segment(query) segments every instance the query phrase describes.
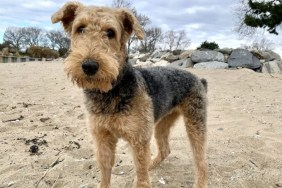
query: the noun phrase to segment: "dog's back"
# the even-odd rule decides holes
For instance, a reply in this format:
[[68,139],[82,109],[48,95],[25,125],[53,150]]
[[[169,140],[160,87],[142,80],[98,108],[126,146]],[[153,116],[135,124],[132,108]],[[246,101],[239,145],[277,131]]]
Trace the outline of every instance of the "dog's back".
[[196,76],[192,74],[187,71],[179,69],[167,67],[153,67],[149,68],[136,68],[141,74],[145,82],[147,87],[147,91],[149,95],[152,99],[154,110],[155,122],[162,116],[169,112],[173,108],[183,101],[187,96],[191,95],[196,92],[201,93],[206,93],[197,91],[200,90],[207,90],[207,81],[204,79],[199,80]]

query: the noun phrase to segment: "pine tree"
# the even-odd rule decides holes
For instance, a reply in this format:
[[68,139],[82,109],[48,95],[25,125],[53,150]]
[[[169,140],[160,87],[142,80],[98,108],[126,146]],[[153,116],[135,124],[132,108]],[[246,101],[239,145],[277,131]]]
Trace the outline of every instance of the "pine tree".
[[278,35],[277,28],[282,22],[282,0],[278,0],[258,1],[248,0],[249,10],[245,15],[244,19],[244,23],[249,26],[251,27],[255,27],[266,28],[269,33]]

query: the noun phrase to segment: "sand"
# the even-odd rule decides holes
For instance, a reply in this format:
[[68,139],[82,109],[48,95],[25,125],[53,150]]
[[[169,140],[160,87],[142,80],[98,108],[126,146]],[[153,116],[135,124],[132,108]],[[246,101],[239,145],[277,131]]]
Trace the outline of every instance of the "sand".
[[[31,62],[28,63],[0,64],[0,187],[41,188],[89,188],[96,187],[100,179],[99,171],[93,153],[93,145],[85,121],[82,91],[72,84],[63,73],[63,62]],[[209,187],[219,188],[232,187],[248,187],[253,188],[282,187],[282,75],[276,75],[262,74],[243,69],[239,70],[188,70],[199,76],[207,79],[209,83],[208,132],[208,145],[207,154],[209,166]],[[150,173],[151,180],[154,187],[174,188],[187,187],[192,187],[193,181],[193,159],[181,117],[172,131],[170,144],[172,152],[164,162]],[[127,142],[121,141],[118,145],[115,165],[112,177],[112,188],[127,188],[132,187],[135,175],[131,154]],[[152,153],[156,155],[156,148],[152,139]]]

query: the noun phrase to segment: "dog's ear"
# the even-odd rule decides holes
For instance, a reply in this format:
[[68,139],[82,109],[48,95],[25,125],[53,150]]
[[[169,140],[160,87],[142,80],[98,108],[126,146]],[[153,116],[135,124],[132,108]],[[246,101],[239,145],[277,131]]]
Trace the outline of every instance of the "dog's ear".
[[128,33],[129,37],[132,33],[134,30],[134,32],[139,39],[141,40],[143,39],[145,34],[144,31],[141,26],[139,22],[132,12],[127,9],[123,8],[119,9],[119,10],[121,18],[124,28],[124,30]]
[[78,10],[83,8],[83,6],[81,3],[77,2],[67,2],[62,8],[52,15],[51,19],[53,24],[61,21],[63,25],[66,32],[71,33],[71,29],[72,23],[75,18],[76,14],[77,14]]

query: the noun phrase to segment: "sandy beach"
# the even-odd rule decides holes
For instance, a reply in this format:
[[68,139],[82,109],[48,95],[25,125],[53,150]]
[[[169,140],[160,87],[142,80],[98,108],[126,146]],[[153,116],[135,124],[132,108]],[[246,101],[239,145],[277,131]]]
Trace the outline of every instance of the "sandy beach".
[[[86,125],[82,91],[71,83],[64,74],[62,62],[32,62],[26,63],[0,64],[0,188],[93,188],[98,185],[100,178],[99,172],[93,152],[93,144]],[[208,138],[207,155],[209,166],[209,188],[273,188],[282,187],[282,75],[256,73],[246,69],[232,70],[200,70],[186,69],[202,78],[206,78],[209,84],[208,93],[209,104],[208,111]],[[160,166],[150,172],[151,181],[154,188],[187,188],[192,187],[194,179],[192,154],[181,117],[173,129],[170,142],[171,148],[171,154]],[[115,164],[112,176],[112,188],[132,188],[135,175],[134,167],[128,144],[121,140],[118,145]],[[152,139],[152,155],[156,155],[156,146]]]

